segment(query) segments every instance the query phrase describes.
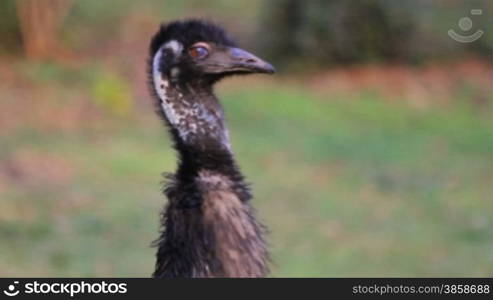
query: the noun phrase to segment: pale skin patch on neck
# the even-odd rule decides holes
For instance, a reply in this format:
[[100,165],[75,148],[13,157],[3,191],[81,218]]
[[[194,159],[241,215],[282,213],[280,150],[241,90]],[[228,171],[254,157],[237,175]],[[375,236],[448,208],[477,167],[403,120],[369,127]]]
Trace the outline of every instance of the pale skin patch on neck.
[[183,49],[183,45],[177,41],[176,40],[172,40],[165,44],[163,47],[167,49],[171,49],[175,55],[179,55]]
[[172,106],[171,106],[166,103],[168,99],[167,90],[169,86],[169,82],[166,75],[161,72],[160,67],[161,61],[163,57],[163,54],[166,49],[171,49],[175,56],[180,55],[183,47],[178,41],[172,40],[164,45],[158,50],[154,56],[153,61],[152,67],[153,77],[153,83],[155,90],[161,101],[161,106],[169,122],[174,126],[178,124],[179,120],[178,115]]

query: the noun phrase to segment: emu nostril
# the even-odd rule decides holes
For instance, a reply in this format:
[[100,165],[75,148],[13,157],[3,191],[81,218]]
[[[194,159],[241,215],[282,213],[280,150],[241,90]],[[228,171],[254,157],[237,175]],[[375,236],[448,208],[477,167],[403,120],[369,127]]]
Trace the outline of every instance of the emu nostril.
[[258,62],[254,59],[249,59],[245,62],[250,63],[255,63]]

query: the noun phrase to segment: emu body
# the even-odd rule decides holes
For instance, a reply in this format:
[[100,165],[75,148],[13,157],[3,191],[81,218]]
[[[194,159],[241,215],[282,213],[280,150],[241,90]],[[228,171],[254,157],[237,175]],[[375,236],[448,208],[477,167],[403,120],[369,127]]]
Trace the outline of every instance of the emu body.
[[155,244],[158,248],[154,277],[262,277],[268,274],[268,254],[264,240],[265,228],[257,221],[250,202],[251,194],[235,161],[224,119],[224,113],[213,91],[213,85],[219,80],[230,75],[253,73],[273,73],[272,66],[250,53],[238,48],[222,29],[210,23],[196,20],[186,20],[163,25],[153,38],[150,45],[149,76],[152,92],[157,101],[158,112],[163,118],[169,130],[180,159],[176,173],[168,176],[165,193],[169,201],[161,216],[162,232]]

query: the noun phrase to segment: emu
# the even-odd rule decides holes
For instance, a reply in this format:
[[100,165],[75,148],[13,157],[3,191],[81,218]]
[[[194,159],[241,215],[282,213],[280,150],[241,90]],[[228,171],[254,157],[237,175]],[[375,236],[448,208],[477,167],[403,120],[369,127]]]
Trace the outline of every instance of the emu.
[[162,25],[151,41],[148,69],[151,92],[157,101],[158,111],[168,128],[180,161],[175,174],[168,175],[164,193],[169,200],[161,216],[161,236],[153,243],[157,248],[157,259],[153,277],[263,277],[269,274],[269,257],[264,236],[267,229],[255,218],[255,212],[250,203],[252,197],[248,186],[235,160],[224,118],[224,112],[213,91],[214,84],[224,78],[233,75],[255,73],[274,73],[274,68],[269,63],[238,47],[223,29],[211,22],[200,20],[184,20]]

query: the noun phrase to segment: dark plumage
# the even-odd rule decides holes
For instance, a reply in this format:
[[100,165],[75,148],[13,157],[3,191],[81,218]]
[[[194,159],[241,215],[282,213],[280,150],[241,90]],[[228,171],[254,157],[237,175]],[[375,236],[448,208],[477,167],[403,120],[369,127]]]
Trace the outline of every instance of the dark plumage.
[[162,228],[161,236],[155,243],[158,248],[154,277],[261,277],[268,275],[268,255],[264,239],[265,229],[255,218],[253,209],[250,204],[251,194],[235,161],[224,120],[224,113],[212,89],[214,83],[228,75],[254,73],[273,73],[272,66],[254,55],[236,47],[232,40],[223,29],[211,23],[198,20],[185,20],[163,25],[152,39],[150,46],[149,77],[153,94],[157,100],[158,110],[170,131],[179,159],[178,169],[175,174],[167,176],[165,193],[169,200],[161,218]]

